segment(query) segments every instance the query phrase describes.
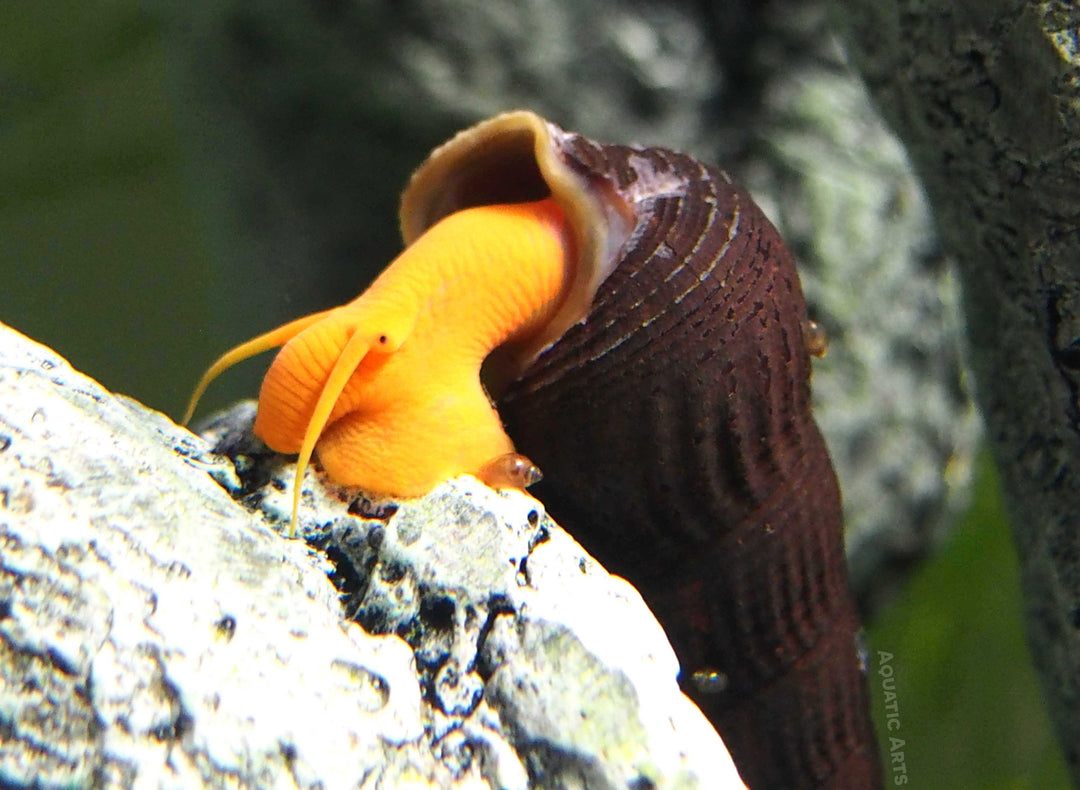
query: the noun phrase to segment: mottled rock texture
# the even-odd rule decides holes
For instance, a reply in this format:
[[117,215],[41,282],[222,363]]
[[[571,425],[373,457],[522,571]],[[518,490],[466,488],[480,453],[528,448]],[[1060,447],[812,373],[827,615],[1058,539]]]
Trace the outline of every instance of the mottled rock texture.
[[698,710],[678,692],[674,653],[635,590],[603,570],[524,493],[500,495],[465,477],[401,508],[354,501],[308,474],[302,524],[307,543],[280,535],[291,500],[292,467],[249,439],[250,403],[215,421],[212,432],[236,461],[213,454],[206,442],[132,400],[111,394],[50,351],[0,324],[0,787],[500,787],[741,787],[724,747]]
[[976,389],[1012,513],[1021,567],[1029,639],[1068,765],[1080,786],[1080,582],[1080,308],[1080,154],[1080,10],[1075,3],[1008,0],[942,3],[861,1],[836,3],[837,19],[856,62],[884,112],[904,141],[931,197],[944,240],[958,261]]

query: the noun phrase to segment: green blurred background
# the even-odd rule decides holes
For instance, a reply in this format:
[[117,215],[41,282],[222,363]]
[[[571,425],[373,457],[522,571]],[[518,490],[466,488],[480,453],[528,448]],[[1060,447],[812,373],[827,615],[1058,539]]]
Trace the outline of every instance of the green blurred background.
[[4,3],[0,14],[0,320],[61,352],[75,365],[111,387],[175,415],[200,366],[221,345],[205,328],[210,322],[208,294],[213,266],[184,184],[176,114],[166,83],[166,54],[157,24],[134,3],[42,3]]
[[[205,184],[195,183],[185,140],[185,103],[170,64],[163,23],[134,2],[92,3],[6,3],[0,6],[0,320],[55,349],[110,388],[131,395],[176,417],[203,367],[226,346],[274,323],[223,315],[230,301],[244,302],[245,293],[221,295],[216,261],[229,246],[218,223],[209,220]],[[941,550],[917,571],[902,595],[869,624],[870,686],[887,766],[902,764],[912,788],[1052,788],[1069,786],[1050,730],[1021,630],[1018,570],[992,464],[983,454],[972,508]],[[892,654],[900,728],[887,733],[879,650]],[[252,363],[213,392],[210,405],[254,392],[261,366]],[[904,741],[891,751],[889,736]]]

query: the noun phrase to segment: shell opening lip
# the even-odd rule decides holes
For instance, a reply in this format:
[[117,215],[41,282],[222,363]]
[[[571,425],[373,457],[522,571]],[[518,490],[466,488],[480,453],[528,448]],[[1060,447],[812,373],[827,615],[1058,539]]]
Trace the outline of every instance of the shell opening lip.
[[577,138],[530,111],[520,110],[496,116],[463,131],[435,150],[413,175],[402,196],[400,216],[403,239],[408,245],[443,217],[467,207],[553,198],[565,212],[577,257],[570,265],[562,302],[551,321],[532,334],[502,346],[485,367],[485,383],[496,398],[504,387],[519,376],[539,354],[586,317],[598,288],[617,263],[619,250],[634,230],[634,212],[609,184],[574,167],[571,147]]

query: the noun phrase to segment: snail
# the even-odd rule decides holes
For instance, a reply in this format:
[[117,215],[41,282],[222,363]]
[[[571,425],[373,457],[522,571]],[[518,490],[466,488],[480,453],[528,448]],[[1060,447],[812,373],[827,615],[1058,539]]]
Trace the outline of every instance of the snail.
[[824,353],[824,336],[808,319],[794,260],[763,213],[722,171],[670,150],[597,143],[523,110],[485,120],[436,149],[413,176],[402,198],[401,219],[406,251],[356,301],[285,325],[226,354],[211,367],[197,388],[187,416],[210,379],[241,358],[284,344],[263,382],[255,430],[275,451],[300,453],[297,482],[314,449],[329,477],[376,493],[412,496],[453,474],[476,473],[492,485],[528,486],[543,472],[536,495],[594,556],[637,587],[664,627],[681,662],[680,684],[721,733],[745,782],[752,788],[880,788],[882,775],[858,645],[859,623],[847,582],[838,483],[810,406],[810,353]]

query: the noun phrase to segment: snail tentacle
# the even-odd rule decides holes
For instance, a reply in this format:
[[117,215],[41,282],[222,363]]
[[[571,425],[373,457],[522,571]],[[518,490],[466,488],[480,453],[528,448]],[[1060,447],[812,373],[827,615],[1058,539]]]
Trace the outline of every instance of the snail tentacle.
[[188,425],[204,392],[212,381],[223,372],[244,360],[284,344],[301,332],[324,318],[331,310],[313,314],[297,319],[239,345],[225,353],[210,366],[197,383],[181,421],[181,425]]
[[299,450],[294,480],[293,499],[289,533],[291,537],[295,533],[295,529],[304,473],[313,453],[317,441],[327,424],[329,417],[348,381],[364,358],[371,353],[382,354],[391,354],[398,350],[405,339],[405,333],[394,332],[380,324],[373,329],[354,328],[348,341],[337,357],[323,386],[308,421]]

